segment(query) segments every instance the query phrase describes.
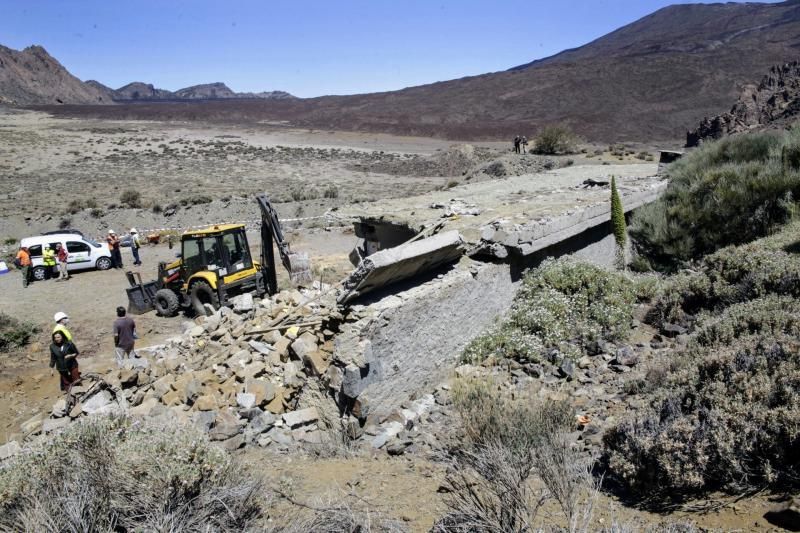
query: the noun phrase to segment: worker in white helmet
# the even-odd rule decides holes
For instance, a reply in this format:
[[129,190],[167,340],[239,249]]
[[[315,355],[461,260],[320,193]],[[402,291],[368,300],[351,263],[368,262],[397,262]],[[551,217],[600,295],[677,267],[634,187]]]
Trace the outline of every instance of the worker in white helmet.
[[66,327],[69,322],[69,318],[67,314],[63,312],[57,312],[54,316],[54,320],[56,324],[54,328],[53,333],[59,332],[63,334],[66,340],[73,343],[73,338],[71,333]]
[[141,246],[141,242],[139,238],[138,232],[135,227],[130,229],[131,241],[131,249],[134,261],[134,266],[140,266],[141,262],[139,254],[139,249]]

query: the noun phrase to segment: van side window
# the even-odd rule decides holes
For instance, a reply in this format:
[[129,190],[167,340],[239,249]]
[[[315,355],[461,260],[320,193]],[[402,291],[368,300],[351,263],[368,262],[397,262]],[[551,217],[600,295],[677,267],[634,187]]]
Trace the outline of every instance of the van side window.
[[71,241],[67,241],[67,251],[70,253],[86,253],[90,252],[90,248],[88,244],[81,242]]
[[30,246],[28,250],[31,257],[40,257],[42,254],[42,245],[32,245],[34,246]]

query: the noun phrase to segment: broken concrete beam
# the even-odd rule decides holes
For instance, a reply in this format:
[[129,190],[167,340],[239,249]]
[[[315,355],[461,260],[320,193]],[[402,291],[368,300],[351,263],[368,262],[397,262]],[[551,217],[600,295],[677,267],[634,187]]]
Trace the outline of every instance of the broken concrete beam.
[[354,271],[343,283],[343,291],[337,301],[343,304],[371,291],[414,276],[442,265],[457,260],[462,254],[463,239],[457,231],[449,231],[410,243],[377,252],[365,258]]

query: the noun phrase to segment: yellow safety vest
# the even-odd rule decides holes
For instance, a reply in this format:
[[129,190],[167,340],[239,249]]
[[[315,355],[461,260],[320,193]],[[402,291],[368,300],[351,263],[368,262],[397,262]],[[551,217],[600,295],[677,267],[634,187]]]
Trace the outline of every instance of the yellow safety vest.
[[50,266],[55,266],[56,264],[55,256],[55,252],[51,249],[45,249],[43,253],[43,264]]
[[72,336],[68,329],[64,326],[60,324],[57,324],[53,330],[53,334],[57,333],[55,332],[60,332],[64,336],[67,341],[72,342]]

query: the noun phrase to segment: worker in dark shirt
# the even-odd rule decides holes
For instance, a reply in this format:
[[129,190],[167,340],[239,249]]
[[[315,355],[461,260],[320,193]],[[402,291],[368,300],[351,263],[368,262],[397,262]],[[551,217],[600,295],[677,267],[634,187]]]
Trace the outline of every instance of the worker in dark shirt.
[[134,320],[126,315],[126,309],[121,306],[116,308],[117,318],[113,325],[113,331],[115,350],[115,355],[118,363],[121,367],[127,358],[132,357],[137,357],[134,349],[136,334],[135,330],[136,326]]
[[68,340],[64,334],[60,331],[55,331],[52,335],[52,343],[50,347],[50,368],[57,370],[60,375],[60,389],[63,391],[68,391],[74,383],[80,379],[79,366],[77,362],[78,350],[72,342]]

